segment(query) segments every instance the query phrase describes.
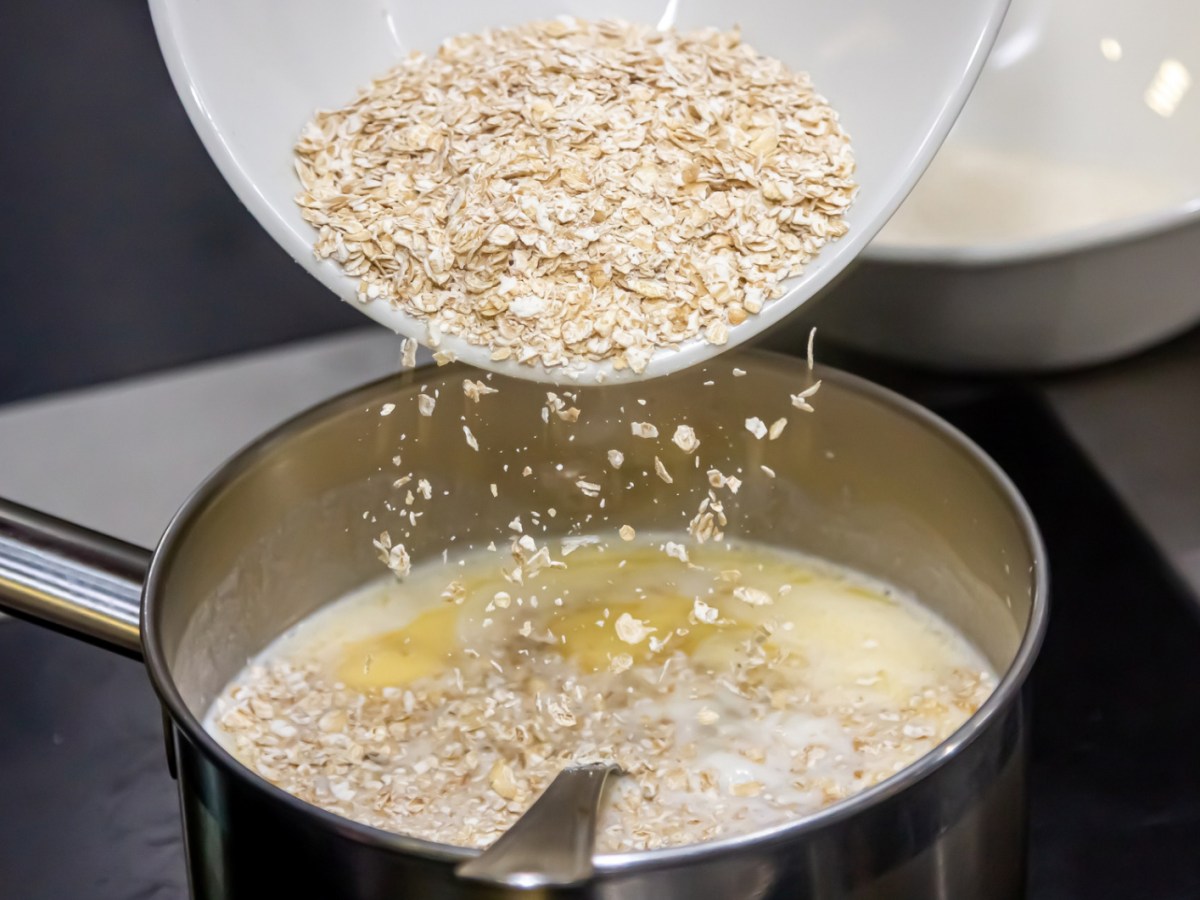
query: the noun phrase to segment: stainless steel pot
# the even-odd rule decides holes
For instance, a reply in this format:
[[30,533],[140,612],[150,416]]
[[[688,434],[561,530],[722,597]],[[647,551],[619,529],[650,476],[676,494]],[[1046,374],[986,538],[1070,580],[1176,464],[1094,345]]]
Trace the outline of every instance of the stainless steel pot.
[[[0,509],[0,606],[144,660],[165,711],[168,763],[178,780],[192,892],[197,898],[292,897],[384,898],[501,897],[513,892],[456,878],[453,867],[474,853],[364,827],[301,802],[244,769],[199,724],[211,700],[253,654],[313,609],[381,574],[370,539],[390,523],[382,516],[399,451],[406,469],[434,473],[451,494],[431,505],[409,547],[417,558],[455,542],[498,536],[515,513],[554,505],[564,526],[592,512],[597,527],[678,528],[694,513],[698,497],[680,478],[651,490],[621,491],[603,461],[610,446],[625,449],[629,466],[651,466],[655,442],[627,440],[633,411],[653,421],[688,421],[701,438],[704,461],[730,472],[740,464],[746,481],[730,508],[730,533],[813,553],[876,575],[913,592],[968,635],[1004,675],[996,694],[949,741],[899,775],[811,818],[743,837],[652,852],[596,856],[596,875],[584,885],[538,892],[543,897],[633,898],[1013,898],[1023,895],[1026,833],[1027,698],[1022,690],[1046,625],[1046,568],[1040,537],[1024,503],[1004,475],[964,437],[921,408],[850,375],[826,370],[814,415],[792,410],[788,396],[808,383],[802,362],[767,354],[742,354],[656,382],[579,390],[584,417],[575,425],[541,421],[542,389],[533,383],[496,379],[500,392],[476,404],[464,398],[457,366],[388,378],[329,401],[274,430],[223,465],[183,506],[153,554],[6,503]],[[743,417],[790,415],[791,424],[778,441],[756,441],[742,427]],[[605,510],[572,486],[584,474],[612,487]],[[418,416],[415,396],[441,390],[434,417]],[[462,438],[463,416],[482,447],[477,453]],[[770,464],[778,477],[759,476],[759,465]],[[525,494],[502,487],[523,481]]]

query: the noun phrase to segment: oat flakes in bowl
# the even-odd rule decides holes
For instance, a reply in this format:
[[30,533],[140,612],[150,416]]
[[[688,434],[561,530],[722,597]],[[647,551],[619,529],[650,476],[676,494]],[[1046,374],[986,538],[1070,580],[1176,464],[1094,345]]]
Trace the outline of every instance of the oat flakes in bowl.
[[855,195],[854,156],[836,113],[815,93],[808,77],[758,53],[735,32],[706,29],[683,34],[620,21],[591,22],[563,18],[448,39],[432,57],[414,54],[341,109],[318,113],[296,145],[296,166],[303,189],[297,198],[305,219],[316,228],[315,253],[357,279],[360,302],[389,305],[426,324],[425,342],[437,349],[446,335],[485,349],[493,363],[512,362],[559,373],[644,373],[653,355],[702,342],[712,352],[730,342],[730,332],[784,293],[784,281],[802,273],[823,246],[847,232],[844,213]]

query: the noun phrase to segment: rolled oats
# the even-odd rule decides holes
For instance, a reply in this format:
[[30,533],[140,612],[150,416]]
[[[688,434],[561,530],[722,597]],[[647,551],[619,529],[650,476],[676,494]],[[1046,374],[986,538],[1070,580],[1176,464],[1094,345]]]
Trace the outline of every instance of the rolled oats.
[[481,380],[463,379],[463,385],[464,395],[473,402],[478,403],[483,395],[498,393],[498,389],[490,386]]
[[745,420],[745,427],[755,438],[760,440],[767,435],[768,429],[763,420],[757,417],[750,417]]
[[684,424],[677,426],[672,441],[682,450],[686,453],[692,453],[699,447],[700,442],[692,427]]
[[772,597],[764,591],[759,589],[747,586],[740,586],[733,589],[733,596],[737,599],[752,606],[763,606],[768,605],[774,602]]
[[630,423],[631,432],[633,436],[648,439],[653,439],[657,438],[659,433],[657,427],[650,423],[634,421]]
[[360,301],[391,304],[425,323],[431,348],[447,333],[489,349],[492,359],[553,367],[600,361],[641,372],[656,351],[699,337],[717,346],[728,342],[730,330],[783,292],[782,281],[798,274],[826,243],[846,233],[845,212],[855,192],[850,144],[832,109],[813,90],[808,78],[753,50],[735,31],[660,32],[649,26],[564,18],[448,39],[433,56],[412,55],[342,109],[318,113],[295,145],[301,215],[317,229],[314,252],[357,280]]
[[622,613],[617,619],[614,626],[619,639],[625,643],[634,644],[640,643],[658,629],[647,627],[643,621],[634,617],[628,613]]
[[673,479],[666,467],[659,457],[655,456],[654,461],[654,465],[656,473],[661,480],[668,484],[673,484]]
[[807,401],[814,395],[815,395],[821,386],[822,382],[818,380],[795,395],[790,395],[793,406],[805,412],[814,412],[814,407]]

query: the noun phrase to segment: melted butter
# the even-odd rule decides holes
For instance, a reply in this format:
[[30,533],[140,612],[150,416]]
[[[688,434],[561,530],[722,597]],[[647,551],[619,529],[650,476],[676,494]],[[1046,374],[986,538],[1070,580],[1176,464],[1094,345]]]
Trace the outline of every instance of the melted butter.
[[[610,668],[625,655],[637,664],[682,653],[710,671],[722,671],[744,657],[754,641],[763,648],[778,679],[802,677],[820,689],[843,694],[849,703],[864,685],[904,702],[952,652],[951,644],[961,640],[928,612],[872,581],[821,562],[768,547],[751,545],[710,545],[689,548],[691,565],[667,555],[660,540],[628,544],[587,546],[566,557],[567,567],[546,569],[522,586],[505,580],[506,554],[478,553],[461,565],[426,564],[401,583],[392,579],[370,586],[313,618],[338,620],[336,630],[311,622],[295,639],[311,646],[301,654],[322,658],[340,681],[357,690],[399,687],[453,668],[468,654],[488,655],[507,642],[524,642],[530,653],[556,654],[572,661],[585,673]],[[640,622],[649,637],[632,644],[621,639],[615,624],[625,614]],[[738,598],[738,587],[760,591],[771,599],[766,605],[752,605]],[[717,612],[717,622],[701,622],[694,614],[698,601]],[[318,648],[311,647],[317,632],[340,636]],[[443,599],[449,585],[457,583],[459,602]],[[497,606],[497,594],[508,595],[506,607]]]
[[422,677],[433,675],[452,666],[460,648],[456,632],[459,610],[454,606],[441,606],[421,612],[406,627],[348,643],[340,653],[340,660],[336,666],[338,679],[356,689],[404,685]]

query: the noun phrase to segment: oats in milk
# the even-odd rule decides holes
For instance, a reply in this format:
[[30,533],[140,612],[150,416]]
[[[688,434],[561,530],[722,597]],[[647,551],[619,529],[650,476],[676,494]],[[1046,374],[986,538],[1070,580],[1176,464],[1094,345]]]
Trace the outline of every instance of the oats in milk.
[[804,816],[891,776],[945,739],[977,709],[995,687],[995,674],[974,648],[931,612],[882,584],[791,552],[740,542],[683,546],[670,535],[637,535],[628,541],[574,541],[569,568],[530,555],[522,584],[503,578],[491,553],[468,557],[464,566],[422,563],[400,582],[390,576],[323,609],[274,643],[233,681],[210,710],[207,725],[246,766],[308,802],[370,825],[451,844],[485,847],[514,822],[565,764],[610,760],[623,768],[600,816],[599,850],[633,850],[688,843],[747,832]]

